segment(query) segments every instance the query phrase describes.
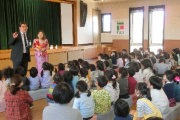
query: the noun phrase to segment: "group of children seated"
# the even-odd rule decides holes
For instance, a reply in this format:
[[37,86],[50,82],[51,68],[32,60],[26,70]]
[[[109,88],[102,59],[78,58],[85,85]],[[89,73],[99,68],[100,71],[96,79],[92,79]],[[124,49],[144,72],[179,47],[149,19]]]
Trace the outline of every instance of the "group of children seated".
[[[42,64],[43,71],[41,72],[41,76],[38,76],[38,70],[34,67],[30,69],[30,75],[27,79],[22,67],[18,67],[14,75],[14,70],[9,67],[0,72],[0,79],[1,77],[0,85],[3,86],[0,95],[1,100],[5,99],[6,103],[6,109],[5,113],[7,119],[13,119],[14,116],[18,119],[32,119],[30,112],[30,107],[33,103],[32,99],[26,90],[49,89],[46,98],[49,106],[44,109],[43,114],[43,120],[64,118],[63,120],[82,120],[95,120],[98,114],[104,114],[110,110],[113,106],[115,116],[114,120],[145,120],[143,119],[153,120],[153,117],[157,117],[161,120],[163,114],[167,114],[169,107],[175,106],[180,100],[180,69],[178,69],[178,65],[180,65],[180,52],[178,48],[172,50],[170,54],[159,49],[157,56],[147,48],[144,54],[141,47],[139,50],[136,49],[128,55],[126,49],[124,49],[120,52],[112,51],[111,55],[99,53],[98,60],[95,64],[89,64],[89,62],[81,59],[69,61],[67,65],[60,63],[55,71],[52,64],[46,62]],[[128,99],[130,95],[138,97],[136,111],[131,111],[127,103],[123,99]],[[65,106],[68,103],[73,100],[71,99],[74,98],[72,108]],[[73,113],[69,112],[65,113],[58,111],[67,111],[72,111]],[[6,78],[6,82],[2,81],[2,77]],[[75,111],[71,110],[73,109],[78,109]]]

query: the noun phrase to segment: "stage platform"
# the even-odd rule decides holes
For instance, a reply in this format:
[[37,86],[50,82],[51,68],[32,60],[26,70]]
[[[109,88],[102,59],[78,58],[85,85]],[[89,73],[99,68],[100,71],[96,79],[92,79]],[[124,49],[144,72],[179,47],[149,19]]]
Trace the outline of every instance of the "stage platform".
[[[112,44],[99,44],[95,45],[86,45],[74,47],[75,46],[58,46],[58,47],[56,50],[54,45],[54,49],[50,49],[48,50],[49,58],[49,62],[53,64],[54,65],[58,65],[60,63],[66,63],[71,60],[76,60],[80,58],[85,59],[90,59],[97,58],[97,55],[100,53],[106,53],[110,55],[112,49],[114,49]],[[11,49],[7,50],[0,50],[0,70],[4,69],[5,67],[10,66],[12,67],[12,61],[10,60],[11,50]],[[28,69],[29,69],[36,66],[35,59],[35,55],[34,57],[35,52],[31,47],[30,51],[31,57],[31,62],[29,62],[29,64]]]

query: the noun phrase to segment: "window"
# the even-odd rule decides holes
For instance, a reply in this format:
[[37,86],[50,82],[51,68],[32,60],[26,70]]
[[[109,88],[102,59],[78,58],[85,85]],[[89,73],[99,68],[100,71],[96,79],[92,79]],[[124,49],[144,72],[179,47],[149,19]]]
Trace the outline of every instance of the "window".
[[102,28],[101,32],[105,32],[110,33],[111,31],[111,14],[102,14],[102,23],[101,30]]
[[143,33],[144,29],[143,31],[144,25],[144,7],[139,7],[137,8],[131,8],[129,9],[130,19],[129,23],[130,25],[130,32],[129,36],[130,42],[130,52],[134,52],[133,51],[135,48],[138,49],[141,47],[143,47]]
[[149,9],[149,40],[148,38],[149,42],[149,46],[150,50],[156,53],[157,53],[158,48],[159,49],[163,49],[164,39],[164,24],[165,10],[165,6],[150,6]]

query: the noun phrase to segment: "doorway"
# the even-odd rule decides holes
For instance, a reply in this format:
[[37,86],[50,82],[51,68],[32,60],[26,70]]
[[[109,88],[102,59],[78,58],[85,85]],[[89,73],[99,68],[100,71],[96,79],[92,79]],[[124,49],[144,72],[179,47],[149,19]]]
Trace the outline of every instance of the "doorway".
[[101,41],[101,34],[100,21],[100,17],[101,13],[100,15],[100,10],[97,10],[93,9],[92,14],[93,18],[92,16],[92,23],[93,29],[92,27],[93,33],[93,43],[96,44],[100,44],[101,43],[100,39]]

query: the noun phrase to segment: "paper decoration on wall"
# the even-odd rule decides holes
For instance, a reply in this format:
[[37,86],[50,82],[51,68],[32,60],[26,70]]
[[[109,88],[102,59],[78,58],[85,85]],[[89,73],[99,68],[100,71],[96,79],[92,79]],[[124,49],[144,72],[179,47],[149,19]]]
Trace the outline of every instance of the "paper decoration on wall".
[[111,35],[129,35],[129,19],[113,19],[111,23]]

